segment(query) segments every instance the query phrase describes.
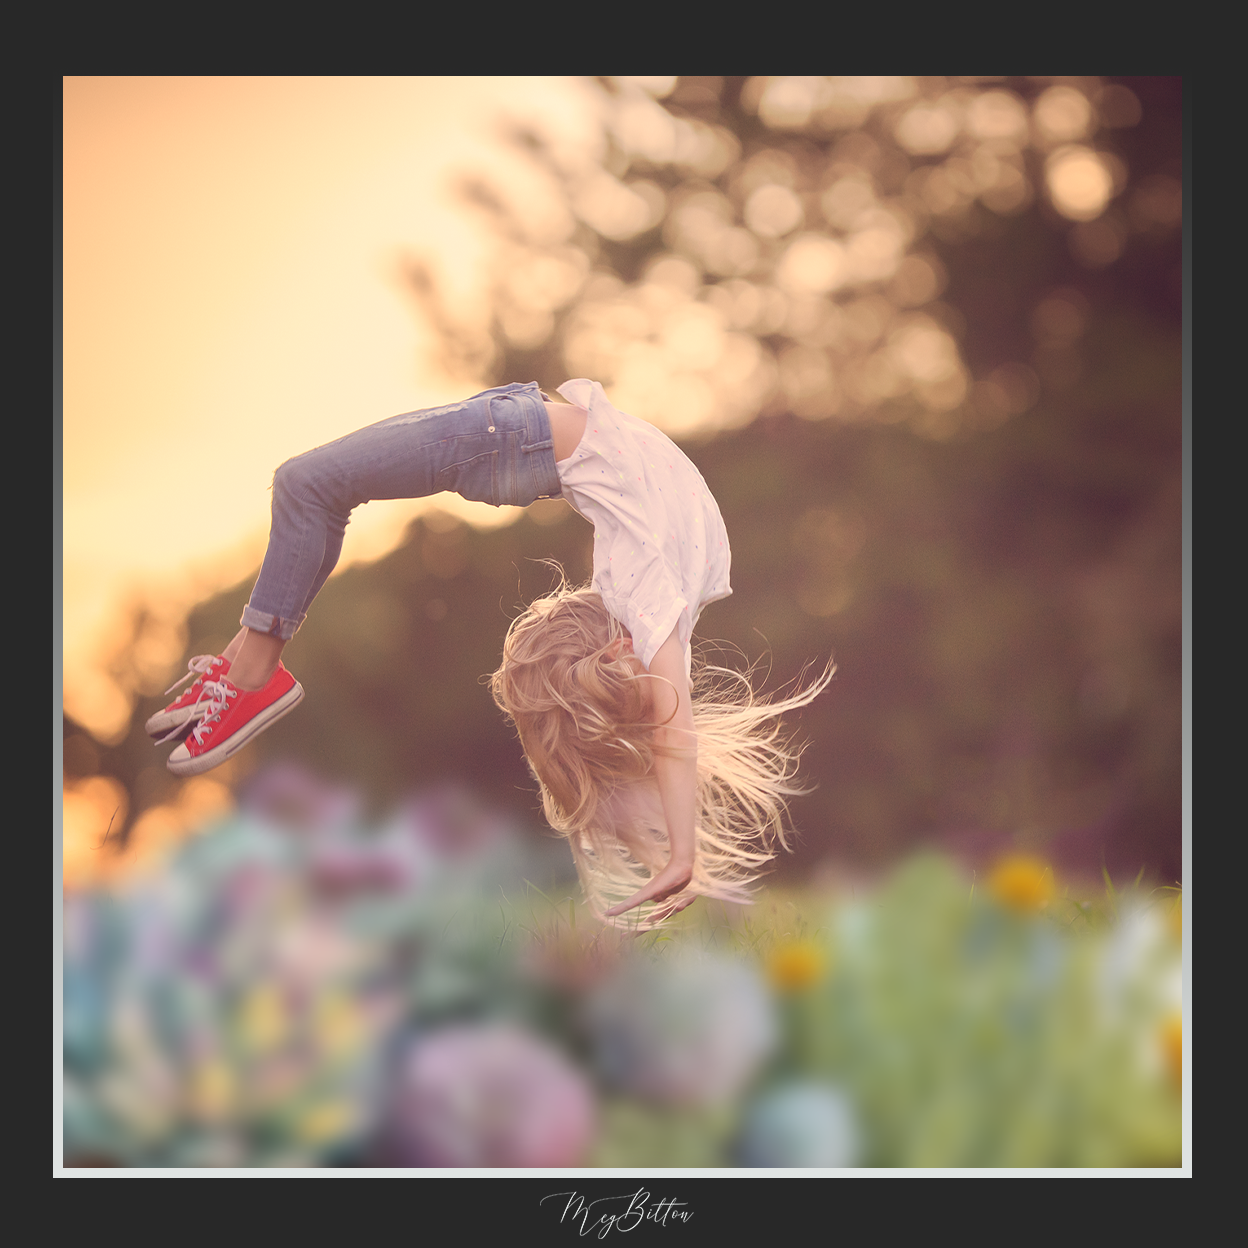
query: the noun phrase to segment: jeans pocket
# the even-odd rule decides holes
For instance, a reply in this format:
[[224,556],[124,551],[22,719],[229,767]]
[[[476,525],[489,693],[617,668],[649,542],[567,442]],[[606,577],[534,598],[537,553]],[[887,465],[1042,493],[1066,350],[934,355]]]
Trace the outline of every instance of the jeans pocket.
[[436,478],[437,491],[450,490],[471,501],[483,502],[496,506],[500,505],[499,488],[499,451],[495,449],[446,466],[439,471]]

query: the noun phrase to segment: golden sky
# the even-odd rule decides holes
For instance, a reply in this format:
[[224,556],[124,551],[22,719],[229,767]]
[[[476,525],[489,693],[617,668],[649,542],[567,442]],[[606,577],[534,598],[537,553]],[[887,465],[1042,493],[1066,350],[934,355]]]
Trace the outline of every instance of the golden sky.
[[[514,175],[517,195],[541,196],[498,139],[497,122],[505,114],[535,121],[565,144],[591,150],[595,132],[594,96],[577,80],[552,78],[92,78],[64,79],[63,483],[65,704],[68,711],[105,736],[121,727],[126,709],[98,669],[126,604],[141,596],[173,614],[258,565],[268,525],[268,487],[273,469],[288,457],[388,415],[462,397],[463,384],[438,374],[424,355],[429,342],[397,275],[404,252],[429,259],[462,300],[470,300],[484,244],[476,222],[452,198],[455,175],[483,168]],[[415,506],[389,502],[360,509],[349,527],[343,562],[379,554],[401,533]]]

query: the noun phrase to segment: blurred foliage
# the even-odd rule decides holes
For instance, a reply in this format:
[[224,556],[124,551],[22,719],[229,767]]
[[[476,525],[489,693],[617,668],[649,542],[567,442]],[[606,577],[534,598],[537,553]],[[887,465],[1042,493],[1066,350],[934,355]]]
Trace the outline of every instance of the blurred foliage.
[[862,1161],[910,1166],[1098,1166],[1175,1164],[1180,1153],[1177,1098],[1165,1049],[1166,1027],[1180,1008],[1178,945],[1163,918],[1165,903],[1131,911],[1107,940],[1072,940],[1062,924],[1038,917],[1029,901],[1021,907],[968,891],[964,877],[941,859],[918,859],[907,864],[869,901],[840,910],[831,927],[833,974],[790,1000],[790,1063],[804,1076],[820,1075],[846,1089],[863,1122]]
[[[482,298],[452,305],[434,260],[410,260],[411,291],[441,335],[441,362],[476,384],[535,379],[549,390],[577,374],[602,379],[615,402],[682,437],[720,503],[733,542],[733,597],[708,609],[699,629],[738,663],[762,662],[774,690],[833,653],[840,671],[831,689],[796,722],[814,792],[793,804],[801,845],[777,869],[794,880],[827,854],[878,867],[920,842],[935,842],[979,865],[1008,848],[1040,853],[1074,871],[1179,878],[1181,831],[1181,81],[1172,78],[964,79],[677,78],[604,80],[592,88],[603,120],[598,150],[570,156],[551,135],[514,133],[545,198],[480,173],[464,185],[465,211],[481,212],[495,242],[479,278]],[[590,529],[560,503],[540,504],[507,528],[482,532],[435,514],[413,524],[404,545],[382,560],[331,578],[286,659],[308,691],[304,705],[220,774],[231,780],[287,754],[365,789],[377,810],[411,787],[452,776],[525,813],[537,806],[520,754],[479,680],[495,666],[508,619],[551,580],[537,559],[556,557],[574,579],[590,574]],[[128,796],[117,833],[179,792],[141,731],[150,695],[121,745],[107,749],[67,722],[66,781],[113,776]],[[186,655],[218,651],[233,633],[248,583],[203,604],[188,620]]]
[[1177,899],[1162,889],[1074,896],[1063,880],[1045,910],[1000,900],[943,857],[914,857],[869,889],[776,893],[757,909],[700,904],[669,930],[637,937],[597,927],[567,894],[526,884],[543,870],[505,816],[456,790],[440,789],[376,825],[324,800],[325,786],[305,774],[282,770],[259,777],[240,813],[215,823],[140,878],[65,897],[63,1144],[68,1165],[146,1167],[508,1167],[1173,1166],[1181,1159],[1180,935]]

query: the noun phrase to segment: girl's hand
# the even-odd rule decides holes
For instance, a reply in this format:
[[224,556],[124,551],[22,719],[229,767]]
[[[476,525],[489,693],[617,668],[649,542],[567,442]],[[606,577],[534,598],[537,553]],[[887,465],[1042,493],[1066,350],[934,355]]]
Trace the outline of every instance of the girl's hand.
[[[616,917],[649,901],[661,902],[682,892],[692,880],[692,866],[669,861],[667,866],[632,897],[606,911],[607,917]],[[664,917],[684,909],[696,899],[693,894],[686,898],[681,898],[665,909]]]

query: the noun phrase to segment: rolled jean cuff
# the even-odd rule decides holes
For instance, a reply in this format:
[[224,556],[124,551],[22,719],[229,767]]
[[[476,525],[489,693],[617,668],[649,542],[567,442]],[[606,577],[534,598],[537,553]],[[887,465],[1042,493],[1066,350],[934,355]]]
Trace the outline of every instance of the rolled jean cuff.
[[257,610],[248,604],[244,609],[240,621],[240,625],[260,633],[287,641],[291,640],[307,616],[302,616],[296,620],[287,619],[265,612]]

